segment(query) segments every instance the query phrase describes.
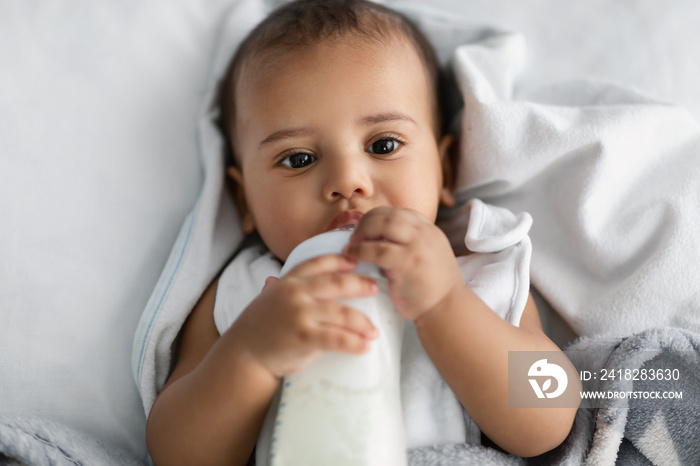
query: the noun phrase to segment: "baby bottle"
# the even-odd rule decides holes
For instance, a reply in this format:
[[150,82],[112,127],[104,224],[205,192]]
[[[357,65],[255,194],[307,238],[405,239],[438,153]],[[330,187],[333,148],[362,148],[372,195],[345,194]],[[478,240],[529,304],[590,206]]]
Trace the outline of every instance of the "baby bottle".
[[[404,322],[393,306],[388,294],[387,283],[377,267],[371,264],[360,262],[355,272],[375,279],[379,286],[379,293],[370,297],[348,299],[341,302],[366,314],[378,331],[379,337],[371,342],[371,350],[361,355],[333,352],[323,353],[304,369],[286,376],[283,381],[273,425],[268,464],[272,466],[302,465],[397,466],[406,465],[405,438],[401,408],[400,377],[401,343]],[[308,239],[293,250],[281,271],[282,276],[297,264],[316,256],[340,252],[352,233],[351,229],[337,229]]]

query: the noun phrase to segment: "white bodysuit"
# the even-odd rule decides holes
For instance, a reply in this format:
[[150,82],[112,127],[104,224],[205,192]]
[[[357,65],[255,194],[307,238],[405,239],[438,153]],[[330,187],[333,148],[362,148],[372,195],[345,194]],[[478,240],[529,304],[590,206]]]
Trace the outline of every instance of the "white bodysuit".
[[[516,216],[506,209],[487,205],[478,200],[472,200],[463,207],[464,215],[468,216],[465,243],[471,254],[457,258],[465,282],[494,312],[513,325],[518,325],[529,294],[529,271],[531,246],[528,234],[533,219],[526,212]],[[431,361],[423,348],[413,325],[404,326],[401,368],[401,393],[407,448],[449,443],[461,443],[480,444],[480,432]],[[267,276],[279,276],[281,264],[261,246],[244,249],[227,267],[219,279],[214,312],[216,325],[220,334],[224,333],[260,291]],[[263,449],[267,446],[258,444],[258,449]],[[258,451],[258,459],[265,456]]]

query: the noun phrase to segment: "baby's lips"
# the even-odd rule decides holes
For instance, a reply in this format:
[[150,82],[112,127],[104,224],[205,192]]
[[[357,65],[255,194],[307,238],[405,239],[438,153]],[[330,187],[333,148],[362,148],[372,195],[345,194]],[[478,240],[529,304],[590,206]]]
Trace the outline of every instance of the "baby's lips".
[[331,221],[327,228],[327,231],[334,230],[353,230],[360,221],[365,213],[357,210],[350,210],[348,211],[341,211],[337,213]]

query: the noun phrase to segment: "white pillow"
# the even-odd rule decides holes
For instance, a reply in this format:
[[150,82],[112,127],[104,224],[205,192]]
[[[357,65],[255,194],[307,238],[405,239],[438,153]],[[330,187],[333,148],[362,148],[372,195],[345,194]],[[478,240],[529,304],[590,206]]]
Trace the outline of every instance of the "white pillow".
[[219,21],[229,2],[222,0],[158,0],[143,2],[0,2],[0,313],[0,413],[42,416],[69,424],[145,457],[145,418],[130,368],[133,334],[142,311],[164,265],[183,219],[194,203],[201,184],[202,173],[195,149],[196,118],[208,63]]

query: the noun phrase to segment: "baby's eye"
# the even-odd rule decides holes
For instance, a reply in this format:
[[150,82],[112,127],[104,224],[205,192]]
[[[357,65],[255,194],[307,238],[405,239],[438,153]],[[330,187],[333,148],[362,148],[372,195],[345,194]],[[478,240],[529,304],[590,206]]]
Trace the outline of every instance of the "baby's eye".
[[295,153],[281,159],[279,163],[285,166],[296,169],[305,167],[309,165],[315,161],[316,157],[306,153]]
[[378,140],[373,143],[367,148],[367,152],[380,155],[384,155],[389,154],[394,151],[399,147],[400,143],[396,139],[390,138],[383,138]]

